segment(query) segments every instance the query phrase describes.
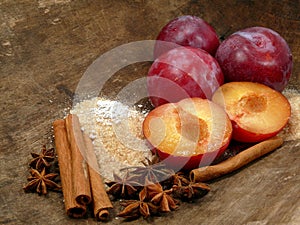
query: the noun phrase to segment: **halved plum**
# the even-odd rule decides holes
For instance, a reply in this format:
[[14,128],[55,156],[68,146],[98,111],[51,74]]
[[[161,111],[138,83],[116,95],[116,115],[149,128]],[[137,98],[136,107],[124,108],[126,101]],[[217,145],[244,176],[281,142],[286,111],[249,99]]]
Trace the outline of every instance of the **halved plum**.
[[232,130],[232,126],[228,116],[223,109],[209,100],[200,98],[187,98],[175,103],[168,103],[160,106],[152,110],[146,117],[143,123],[143,131],[146,138],[157,152],[162,161],[176,170],[189,170],[210,164],[225,151],[230,142]]
[[265,140],[279,133],[287,123],[291,114],[291,108],[287,99],[279,92],[263,84],[251,82],[231,82],[223,85],[214,93],[212,101],[224,108],[232,122],[233,128],[233,139],[242,142],[257,142]]

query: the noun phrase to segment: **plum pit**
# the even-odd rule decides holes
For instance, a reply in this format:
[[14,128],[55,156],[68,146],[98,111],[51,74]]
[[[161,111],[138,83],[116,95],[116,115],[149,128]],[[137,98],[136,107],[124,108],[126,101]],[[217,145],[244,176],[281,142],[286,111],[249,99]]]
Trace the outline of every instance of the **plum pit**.
[[252,94],[250,95],[244,96],[239,100],[238,105],[242,108],[244,112],[253,113],[257,113],[265,111],[267,107],[267,100],[265,96],[261,95]]

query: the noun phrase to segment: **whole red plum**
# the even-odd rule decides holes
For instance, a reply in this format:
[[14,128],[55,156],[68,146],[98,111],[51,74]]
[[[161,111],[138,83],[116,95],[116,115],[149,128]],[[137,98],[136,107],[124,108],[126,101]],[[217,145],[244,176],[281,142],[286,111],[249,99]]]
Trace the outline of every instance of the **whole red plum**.
[[[206,51],[212,55],[214,55],[220,43],[220,42],[214,28],[201,18],[194,16],[189,15],[185,15],[176,18],[172,20],[164,26],[157,37],[157,42],[155,46],[154,54],[155,58],[156,58],[163,53],[178,45],[185,46],[189,46],[202,49]],[[174,42],[176,45],[172,45]]]
[[276,32],[268,28],[262,27],[251,27],[236,32],[231,35],[220,44],[215,56],[224,74],[225,82],[236,81],[248,81],[262,83],[278,91],[282,91],[286,86],[290,78],[293,64],[291,51],[285,40]]
[[147,88],[149,96],[153,106],[157,107],[158,106],[170,102],[177,102],[182,99],[190,97],[197,97],[210,99],[219,86],[223,84],[224,80],[223,74],[216,60],[209,54],[205,51],[200,49],[189,47],[182,47],[184,46],[172,49],[159,57],[155,60],[148,71],[147,82]]

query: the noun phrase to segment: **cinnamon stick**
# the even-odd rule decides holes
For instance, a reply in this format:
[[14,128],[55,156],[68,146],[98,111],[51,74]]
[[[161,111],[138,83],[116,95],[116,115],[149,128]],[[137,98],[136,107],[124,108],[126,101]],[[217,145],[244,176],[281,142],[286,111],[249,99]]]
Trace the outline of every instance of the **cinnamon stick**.
[[90,138],[85,134],[83,134],[83,136],[86,148],[87,156],[89,164],[88,166],[91,188],[92,195],[93,201],[93,206],[94,216],[99,220],[104,221],[108,220],[109,216],[109,210],[107,209],[113,208],[112,204],[106,192],[105,186],[99,173],[99,168],[98,164],[96,160],[96,156],[94,151],[93,144]]
[[83,154],[85,154],[85,148],[82,133],[80,126],[79,119],[76,115],[69,114],[65,119],[66,128],[71,150],[72,156],[71,155],[72,170],[73,192],[76,201],[80,204],[84,205],[88,205],[92,200],[91,196],[89,178],[87,166],[86,162],[83,157]]
[[259,158],[264,155],[274,150],[279,147],[283,144],[283,138],[276,136],[264,141],[254,145],[232,157],[218,164],[211,166],[204,167],[195,169],[190,172],[190,179],[194,182],[201,182],[210,180],[232,172],[244,166],[254,160]]
[[61,181],[65,207],[67,215],[72,217],[77,218],[83,217],[86,213],[86,206],[77,203],[73,195],[72,169],[71,160],[71,152],[68,141],[67,137],[67,133],[64,120],[57,120],[53,123],[55,142],[56,150],[58,158],[59,164]]

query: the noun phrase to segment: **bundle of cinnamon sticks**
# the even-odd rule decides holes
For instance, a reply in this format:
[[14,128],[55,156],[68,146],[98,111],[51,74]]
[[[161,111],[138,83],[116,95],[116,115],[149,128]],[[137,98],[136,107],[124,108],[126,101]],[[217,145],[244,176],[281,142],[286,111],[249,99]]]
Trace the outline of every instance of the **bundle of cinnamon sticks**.
[[[70,217],[79,218],[83,217],[86,214],[88,205],[93,203],[93,208],[94,216],[99,220],[106,221],[109,217],[109,209],[113,208],[112,204],[106,192],[104,184],[97,168],[98,164],[97,164],[92,142],[90,138],[81,131],[79,120],[76,115],[69,114],[65,119],[56,120],[53,124],[55,143],[58,159],[63,193],[66,212]],[[87,156],[89,160],[89,164],[87,164],[86,160]]]

